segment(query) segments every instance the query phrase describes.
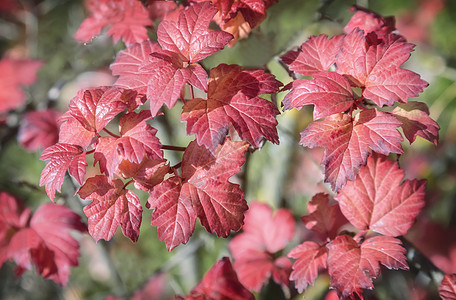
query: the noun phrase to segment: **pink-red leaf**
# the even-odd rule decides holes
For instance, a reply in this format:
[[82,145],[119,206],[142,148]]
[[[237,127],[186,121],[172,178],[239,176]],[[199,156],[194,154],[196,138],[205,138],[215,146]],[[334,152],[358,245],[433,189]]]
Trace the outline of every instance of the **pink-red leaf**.
[[352,12],[355,11],[354,15],[352,16],[350,20],[344,28],[345,33],[348,34],[356,28],[363,30],[365,34],[372,32],[376,32],[380,36],[388,34],[395,30],[395,21],[394,17],[387,17],[385,18],[367,9],[361,7],[353,6],[351,9]]
[[166,164],[166,159],[150,159],[146,157],[139,163],[134,163],[124,159],[118,166],[119,174],[125,179],[129,178],[133,178],[134,182],[136,188],[146,191],[151,190],[156,185],[163,182],[165,176],[168,172],[170,168],[169,164]]
[[295,285],[300,294],[309,285],[313,285],[316,278],[317,278],[319,270],[323,270],[327,268],[327,254],[326,247],[318,244],[312,241],[307,241],[292,249],[288,255],[291,258],[297,259],[294,263],[292,267],[293,270],[290,275],[290,280],[295,281]]
[[146,95],[148,83],[155,72],[153,70],[147,71],[139,71],[141,66],[148,58],[151,53],[159,51],[161,49],[158,43],[153,42],[149,40],[147,40],[141,43],[133,45],[126,49],[119,52],[114,63],[110,65],[113,75],[120,76],[115,83],[115,86],[134,90],[141,94]]
[[279,112],[273,103],[257,96],[260,94],[276,92],[281,84],[272,76],[261,70],[242,70],[238,65],[226,65],[222,64],[211,70],[208,91],[208,99],[194,99],[186,102],[180,120],[187,122],[187,134],[195,134],[199,145],[204,145],[213,152],[218,144],[222,143],[228,131],[230,125],[234,126],[240,137],[258,148],[263,137],[278,144],[277,123],[275,117]]
[[331,287],[335,288],[340,298],[354,298],[355,294],[362,299],[362,289],[374,289],[372,279],[378,276],[380,272],[380,264],[393,269],[408,269],[405,254],[406,250],[401,246],[401,242],[396,238],[384,236],[378,236],[367,239],[359,246],[357,242],[347,235],[342,235],[333,240],[328,246],[328,270],[331,277]]
[[151,159],[159,159],[163,158],[163,153],[161,149],[161,143],[155,135],[157,130],[145,122],[151,118],[149,111],[142,111],[138,113],[134,112],[128,113],[121,117],[119,126],[121,137],[117,138],[111,137],[101,137],[98,143],[94,154],[95,162],[99,162],[101,171],[105,173],[111,178],[117,172],[117,168],[123,159],[139,164],[145,156]]
[[20,86],[31,86],[36,80],[36,74],[38,70],[42,65],[42,61],[33,60],[29,59],[19,60],[7,58],[2,58],[0,61],[0,114],[6,113],[10,110],[15,109],[24,104],[26,96]]
[[361,30],[355,29],[344,38],[341,50],[336,58],[337,72],[346,76],[356,86],[363,88],[363,96],[373,101],[380,106],[387,105],[392,106],[396,100],[406,103],[409,97],[416,97],[428,85],[426,81],[421,80],[419,75],[411,71],[399,68],[409,57],[414,45],[406,42],[402,37],[392,34],[385,36],[384,40],[378,40],[376,34],[372,33],[366,38]]
[[438,289],[439,293],[439,296],[444,300],[455,300],[456,298],[456,274],[448,274],[444,276]]
[[349,81],[339,74],[334,72],[325,71],[316,73],[313,76],[313,80],[296,80],[292,82],[291,90],[285,97],[283,101],[284,110],[288,110],[292,108],[296,108],[300,109],[305,105],[314,104],[315,106],[313,114],[314,119],[317,119],[337,113],[343,112],[350,108],[354,102],[354,97]]
[[244,300],[251,300],[255,299],[254,295],[247,290],[239,281],[228,257],[224,257],[215,264],[206,274],[201,282],[191,291],[190,296],[185,299],[221,299]]
[[138,240],[140,227],[142,218],[142,206],[137,196],[132,192],[125,189],[123,182],[119,179],[109,180],[106,176],[98,175],[86,180],[85,184],[78,190],[79,197],[93,201],[84,208],[84,212],[88,218],[89,230],[90,235],[97,241],[101,239],[110,240],[114,234],[118,226],[120,225],[125,236],[129,238],[133,243]]
[[95,132],[88,130],[76,119],[68,111],[61,117],[60,121],[61,123],[59,133],[59,143],[66,144],[70,144],[79,146],[84,149],[86,149],[92,145],[97,141],[97,137]]
[[334,238],[337,233],[337,230],[344,224],[348,221],[345,218],[342,214],[338,205],[329,205],[329,194],[317,193],[307,204],[308,215],[301,217],[301,218],[307,229],[312,230],[323,235],[326,237]]
[[[216,232],[217,236],[227,237],[232,230],[238,230],[242,227],[244,215],[247,205],[239,186],[228,181],[230,177],[240,171],[240,167],[245,161],[244,155],[248,146],[245,142],[232,142],[228,138],[224,144],[219,146],[214,154],[202,146],[198,146],[195,141],[191,142],[184,153],[182,164],[182,178],[172,177],[155,187],[148,201],[148,207],[155,209],[152,216],[153,226],[160,226],[159,231],[169,250],[181,242],[186,242],[193,231],[194,214],[200,218],[201,223],[211,233]],[[160,210],[165,217],[161,218]],[[165,190],[170,190],[164,195]]]
[[188,7],[180,14],[178,22],[164,20],[160,24],[157,31],[158,41],[163,50],[167,50],[176,53],[189,63],[195,63],[220,50],[234,37],[230,34],[222,31],[208,31],[209,24],[217,11],[209,2],[203,2]]
[[74,98],[70,100],[69,110],[70,114],[83,125],[85,129],[97,133],[103,129],[115,116],[126,109],[131,101],[136,98],[136,94],[118,88],[98,87],[100,88],[80,90]]
[[32,262],[37,268],[37,272],[44,277],[54,280],[57,284],[66,285],[70,272],[70,266],[78,266],[79,244],[69,233],[70,229],[84,232],[88,229],[80,220],[80,216],[75,213],[66,207],[54,204],[44,204],[37,209],[30,220],[30,224],[22,228],[12,236],[11,241],[8,246],[7,254],[7,258],[13,259],[17,263],[19,271],[28,270],[32,269]]
[[87,4],[87,8],[91,16],[85,19],[74,36],[77,41],[85,43],[89,42],[105,27],[110,27],[108,34],[112,36],[114,43],[121,39],[128,45],[141,42],[148,39],[146,26],[150,26],[153,24],[149,17],[148,12],[145,8],[139,1],[131,0],[118,0],[114,1],[108,0],[90,0]]
[[281,56],[281,60],[288,65],[290,70],[302,75],[312,75],[321,71],[327,71],[335,62],[336,55],[340,50],[344,36],[345,35],[337,35],[328,40],[328,36],[323,34],[310,37],[306,42],[302,44],[300,49],[296,50],[291,50]]
[[197,216],[196,212],[193,208],[191,198],[189,197],[188,184],[183,188],[183,183],[179,177],[171,177],[154,188],[146,206],[154,209],[151,220],[151,225],[157,227],[158,235],[159,240],[165,241],[168,251],[170,251],[181,243],[186,244],[194,230],[195,221]]
[[308,148],[321,147],[326,147],[322,161],[322,164],[325,168],[325,181],[330,182],[333,189],[337,190],[344,186],[347,179],[354,180],[360,169],[361,165],[365,164],[370,150],[386,155],[390,153],[404,153],[400,144],[403,138],[396,128],[402,124],[394,117],[386,113],[380,112],[375,109],[361,111],[353,120],[349,115],[343,114],[332,115],[321,121],[310,124],[301,134],[301,139],[300,144]]
[[32,111],[24,114],[22,122],[19,129],[18,138],[19,144],[29,151],[35,151],[39,149],[44,149],[53,145],[58,142],[59,132],[59,127],[57,121],[61,114],[60,112],[52,109],[48,109],[46,110]]
[[234,267],[239,277],[240,282],[249,289],[259,291],[262,287],[272,277],[278,284],[282,284],[288,286],[289,282],[288,278],[291,270],[291,262],[285,257],[280,257],[274,258],[273,255],[284,248],[290,241],[293,238],[295,222],[291,212],[285,209],[281,209],[274,213],[269,206],[257,202],[253,202],[245,216],[245,224],[243,228],[244,232],[238,235],[230,242],[229,247],[234,259]]
[[40,185],[41,186],[45,185],[47,195],[53,200],[55,196],[55,191],[60,192],[64,177],[67,170],[69,171],[70,175],[74,177],[81,185],[87,164],[85,158],[86,152],[82,150],[79,146],[68,144],[57,143],[44,151],[40,157],[41,160],[49,160],[41,174]]
[[335,198],[339,203],[341,210],[348,220],[356,227],[362,230],[369,229],[385,235],[392,236],[405,235],[424,205],[424,201],[426,180],[406,180],[402,182],[404,175],[404,171],[398,167],[397,163],[389,160],[385,156],[376,155],[368,158],[367,165],[362,167],[355,182],[348,182],[346,186],[339,191]]
[[402,122],[402,127],[405,137],[409,140],[410,144],[414,142],[417,136],[419,136],[437,145],[439,137],[439,125],[435,121],[430,118],[429,113],[428,107],[425,103],[413,101],[409,101],[408,103],[399,105],[391,112],[398,120]]

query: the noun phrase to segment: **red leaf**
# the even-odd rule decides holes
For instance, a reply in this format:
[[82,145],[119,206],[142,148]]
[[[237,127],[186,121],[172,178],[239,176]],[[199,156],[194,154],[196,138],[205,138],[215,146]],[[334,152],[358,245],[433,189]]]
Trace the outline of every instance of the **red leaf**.
[[402,37],[390,34],[385,37],[384,40],[379,41],[373,32],[366,38],[361,30],[355,29],[344,38],[342,48],[336,58],[337,72],[346,76],[351,80],[354,85],[363,88],[363,96],[373,101],[379,106],[388,105],[393,105],[395,101],[406,102],[409,97],[416,97],[429,84],[421,79],[419,75],[411,71],[399,68],[409,57],[414,45],[406,42]]
[[208,2],[203,2],[188,7],[180,14],[178,22],[169,21],[165,20],[161,22],[157,30],[158,40],[163,50],[167,50],[178,54],[182,59],[190,64],[197,62],[222,49],[233,38],[231,34],[221,31],[209,31],[208,28],[211,21],[217,10]]
[[133,243],[138,240],[140,227],[142,218],[142,206],[137,196],[132,192],[125,189],[123,182],[119,179],[109,180],[106,176],[98,175],[86,180],[85,184],[78,190],[79,196],[84,199],[92,200],[92,202],[84,208],[84,212],[88,218],[89,230],[90,235],[97,241],[101,239],[110,240],[114,234],[118,226],[120,225],[125,236],[129,238]]
[[283,101],[284,110],[288,110],[292,108],[296,108],[300,109],[305,105],[314,104],[315,106],[313,114],[314,119],[318,119],[324,117],[337,113],[343,112],[350,108],[353,104],[355,99],[349,82],[343,76],[333,72],[324,71],[313,74],[313,80],[296,80],[292,82],[292,89],[285,97]]
[[69,111],[68,111],[58,120],[63,123],[60,125],[59,138],[59,143],[66,144],[70,144],[79,146],[84,149],[88,148],[97,141],[97,138],[95,132],[87,130],[82,124],[71,115]]
[[26,97],[20,86],[31,86],[36,80],[36,75],[37,71],[42,65],[42,61],[33,60],[29,59],[19,60],[7,58],[2,58],[0,62],[0,114],[6,113],[10,110],[15,109],[23,105]]
[[146,95],[148,83],[155,72],[152,70],[148,72],[144,71],[139,71],[140,66],[146,61],[151,53],[158,51],[161,49],[158,43],[153,42],[149,40],[146,40],[139,44],[135,44],[124,50],[118,52],[115,62],[110,65],[113,75],[119,75],[119,77],[115,83],[115,86],[134,90],[141,94]]
[[325,168],[325,181],[331,183],[332,188],[336,191],[345,185],[347,179],[354,180],[360,169],[361,165],[365,164],[369,153],[369,148],[376,152],[386,155],[390,153],[403,153],[401,145],[402,137],[396,128],[402,124],[396,118],[386,113],[380,112],[375,109],[368,109],[360,112],[353,120],[349,115],[343,114],[332,115],[321,121],[310,124],[301,134],[301,139],[300,144],[308,148],[321,147],[326,147],[322,161],[322,164]]
[[44,204],[39,207],[31,218],[29,227],[24,228],[14,234],[8,247],[8,258],[12,258],[17,263],[20,270],[32,269],[32,261],[37,267],[37,272],[46,278],[52,279],[57,283],[63,285],[67,285],[70,270],[70,266],[78,266],[79,244],[69,233],[70,228],[71,229],[83,232],[87,230],[85,225],[80,220],[80,216],[75,213],[66,207],[54,204]]
[[154,188],[147,203],[147,208],[155,208],[151,220],[151,225],[157,227],[158,235],[159,240],[165,241],[168,251],[170,251],[181,243],[186,244],[193,233],[197,215],[192,205],[192,200],[189,196],[188,185],[183,189],[183,183],[179,177],[171,177]]
[[311,201],[307,203],[307,209],[309,213],[308,215],[301,217],[307,229],[312,230],[325,236],[325,238],[328,237],[333,238],[337,235],[337,231],[341,226],[347,222],[347,221],[341,212],[338,205],[329,205],[329,198],[328,194],[319,193],[312,197]]
[[385,18],[367,9],[356,6],[351,7],[351,12],[355,11],[354,15],[352,16],[350,20],[344,28],[345,33],[348,34],[356,28],[363,30],[366,35],[371,32],[375,32],[381,36],[388,34],[395,30],[395,21],[394,17],[387,17]]
[[86,4],[91,16],[85,19],[74,36],[78,41],[83,43],[90,42],[92,38],[99,34],[103,27],[110,27],[108,34],[112,36],[114,43],[121,39],[128,45],[141,42],[148,39],[146,26],[154,25],[149,18],[148,12],[139,1],[131,0],[119,0],[115,1],[105,0],[91,0]]
[[159,159],[163,158],[163,153],[161,149],[161,144],[155,135],[157,130],[145,122],[151,118],[149,111],[142,111],[138,113],[134,112],[128,113],[121,117],[119,126],[121,135],[121,138],[105,137],[101,137],[98,143],[94,154],[95,162],[99,162],[101,171],[105,173],[112,179],[117,170],[118,166],[124,158],[139,165],[145,156],[151,159]]
[[402,128],[406,138],[408,139],[410,143],[414,142],[417,136],[419,136],[437,145],[439,136],[438,132],[440,128],[438,124],[433,120],[429,116],[429,111],[427,106],[425,103],[413,101],[410,101],[406,104],[402,104],[398,106],[391,112],[398,120],[402,122]]
[[405,235],[424,205],[425,188],[426,180],[406,180],[402,182],[404,175],[404,171],[398,167],[397,163],[387,160],[385,156],[376,155],[368,158],[366,166],[361,167],[361,170],[355,182],[348,182],[346,186],[339,191],[335,198],[339,203],[342,212],[355,227],[362,230],[369,229],[385,235],[392,236]]
[[328,40],[327,41],[328,36],[324,34],[317,36],[311,36],[306,42],[302,44],[300,49],[296,50],[291,50],[281,56],[281,60],[288,65],[290,70],[302,75],[313,75],[321,71],[327,71],[335,62],[336,55],[340,50],[344,36],[345,35],[337,35]]
[[374,289],[372,278],[377,277],[380,272],[380,263],[390,269],[408,269],[405,254],[406,250],[401,246],[401,242],[396,238],[384,236],[377,236],[367,239],[359,247],[357,242],[347,235],[338,236],[338,237],[327,246],[329,250],[328,255],[328,270],[331,277],[331,287],[335,288],[340,298],[354,297],[355,294],[362,299],[362,289]]
[[64,177],[67,170],[69,171],[70,175],[74,177],[81,184],[82,184],[87,164],[85,158],[86,152],[82,150],[79,146],[68,144],[57,143],[44,151],[40,157],[41,160],[49,160],[41,174],[40,185],[41,186],[45,185],[46,192],[50,199],[53,200],[55,196],[55,191],[60,192]]
[[7,254],[8,246],[13,235],[20,229],[26,226],[29,221],[30,217],[30,209],[25,209],[21,201],[5,192],[0,192],[0,265],[2,265],[4,261],[8,259]]
[[288,278],[291,270],[291,263],[287,258],[282,256],[274,258],[274,254],[283,249],[293,239],[295,222],[291,212],[285,209],[281,209],[273,214],[272,210],[269,206],[257,202],[253,202],[245,216],[245,224],[243,228],[244,232],[234,237],[230,243],[229,247],[234,259],[234,267],[239,277],[240,282],[250,290],[259,291],[269,278],[273,277],[276,282],[283,285],[288,286],[289,282]]
[[127,108],[127,103],[132,100],[128,98],[136,99],[136,95],[118,88],[98,87],[100,88],[92,89],[80,90],[76,96],[71,101],[69,107],[70,114],[83,125],[84,128],[90,131],[97,133],[103,129],[115,116]]
[[35,151],[40,149],[44,149],[53,145],[58,142],[59,129],[57,121],[61,114],[60,112],[52,109],[46,109],[48,110],[32,111],[24,114],[22,122],[19,129],[18,137],[18,141],[23,147],[29,151]]
[[444,276],[438,289],[439,293],[439,296],[444,300],[455,300],[456,298],[456,274],[448,274]]
[[142,190],[146,191],[151,190],[156,185],[163,182],[165,176],[168,172],[170,168],[169,164],[167,164],[165,159],[160,160],[152,159],[146,157],[139,163],[133,163],[127,160],[123,160],[118,166],[119,171],[119,175],[126,179],[129,178],[133,178],[135,182],[135,187]]
[[199,217],[202,225],[211,233],[216,232],[218,236],[227,237],[231,230],[238,230],[242,227],[244,215],[247,205],[239,186],[228,181],[229,178],[240,171],[240,167],[245,161],[244,153],[247,149],[248,145],[242,142],[232,142],[228,138],[224,144],[218,147],[214,155],[204,147],[198,146],[195,142],[191,142],[184,153],[182,164],[182,178],[172,177],[155,187],[148,201],[148,207],[155,209],[152,215],[152,224],[159,227],[160,239],[165,241],[167,248],[171,250],[180,243],[185,243],[193,231],[195,215]]
[[234,126],[240,137],[258,148],[263,137],[275,143],[279,142],[276,128],[277,122],[274,116],[280,113],[273,103],[257,96],[261,94],[276,92],[281,84],[273,76],[261,70],[242,70],[239,66],[222,64],[211,70],[210,75],[207,100],[199,99],[188,100],[183,108],[181,120],[187,122],[187,134],[195,134],[199,145],[204,145],[213,152],[218,144],[222,143],[227,134],[230,125]]
[[191,291],[190,296],[185,299],[229,299],[238,300],[255,299],[253,294],[250,293],[239,281],[228,258],[224,257],[215,264],[206,274],[201,282]]
[[306,289],[308,285],[313,285],[319,271],[327,268],[327,254],[325,246],[321,246],[315,242],[307,241],[294,248],[288,255],[289,257],[297,259],[292,266],[293,270],[290,275],[290,280],[295,281],[295,285],[299,293]]

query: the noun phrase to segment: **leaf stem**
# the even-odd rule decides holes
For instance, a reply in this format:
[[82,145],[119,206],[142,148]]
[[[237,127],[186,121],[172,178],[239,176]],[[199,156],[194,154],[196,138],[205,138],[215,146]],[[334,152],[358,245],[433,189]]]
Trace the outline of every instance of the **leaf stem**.
[[120,136],[113,133],[106,128],[104,128],[103,131],[104,131],[111,136],[115,138],[120,138]]
[[125,188],[134,181],[132,178],[131,180],[124,184],[123,189],[127,189]]
[[186,149],[186,147],[182,147],[169,145],[163,145],[162,144],[161,149],[165,150],[180,151],[185,151]]
[[175,169],[173,170],[180,168],[182,164],[182,162],[179,162],[179,163],[171,167],[171,169]]
[[194,90],[192,85],[189,85],[190,95],[190,97],[193,101],[194,97]]

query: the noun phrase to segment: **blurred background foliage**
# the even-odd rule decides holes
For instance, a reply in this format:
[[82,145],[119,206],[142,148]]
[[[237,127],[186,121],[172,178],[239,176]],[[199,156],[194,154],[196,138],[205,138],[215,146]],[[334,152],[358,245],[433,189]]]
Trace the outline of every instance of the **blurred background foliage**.
[[[204,68],[209,69],[221,63],[238,64],[247,67],[266,67],[285,85],[292,80],[278,62],[278,56],[305,41],[309,36],[324,33],[331,36],[343,32],[343,27],[351,17],[350,6],[356,4],[371,9],[384,16],[394,15],[400,33],[417,46],[406,66],[420,75],[431,84],[418,98],[429,106],[430,114],[440,125],[440,144],[436,147],[420,138],[411,146],[404,142],[406,152],[400,160],[408,178],[426,178],[428,182],[427,206],[407,238],[445,272],[456,272],[456,116],[456,34],[456,2],[439,0],[366,0],[354,1],[332,0],[280,0],[268,10],[268,17],[247,39],[221,51],[203,61]],[[0,190],[16,195],[33,209],[49,200],[38,182],[45,163],[39,160],[40,152],[29,153],[18,145],[16,135],[23,113],[31,110],[52,107],[65,112],[71,99],[80,88],[112,84],[115,79],[110,76],[109,64],[113,62],[118,51],[125,47],[121,42],[114,44],[106,34],[102,34],[89,44],[78,44],[72,37],[86,15],[82,0],[32,0],[10,1],[2,0],[3,5],[17,6],[17,11],[0,10],[0,54],[4,56],[27,57],[41,60],[45,63],[38,73],[38,82],[26,89],[27,105],[7,114],[0,130]],[[72,269],[69,284],[63,288],[48,280],[44,280],[31,271],[15,279],[13,263],[6,263],[0,270],[0,299],[104,299],[109,296],[129,297],[152,277],[166,279],[164,285],[158,285],[164,299],[175,294],[186,294],[200,281],[206,271],[222,256],[229,256],[227,245],[229,239],[220,239],[207,233],[199,224],[189,243],[178,247],[171,254],[157,238],[156,229],[149,226],[151,211],[145,210],[139,241],[134,245],[119,232],[111,241],[95,243],[89,235],[80,237],[82,255],[78,267]],[[293,110],[278,116],[280,145],[266,143],[262,149],[249,155],[242,176],[236,179],[243,187],[247,201],[259,200],[276,208],[289,207],[297,218],[306,213],[306,203],[317,192],[330,192],[329,187],[321,182],[323,177],[319,163],[322,153],[319,149],[307,150],[298,145],[299,134],[312,119],[312,106],[299,111]],[[436,286],[425,272],[411,268],[416,272],[385,272],[376,284],[376,290],[365,294],[367,298],[390,299],[415,299],[427,291],[435,298]],[[163,144],[186,146],[191,138],[186,136],[184,124],[180,122],[181,107],[177,106],[152,122]],[[78,186],[67,178],[56,202],[64,203],[83,216],[82,208],[85,203],[73,196]],[[325,297],[329,283],[328,276],[321,275],[313,287],[295,298],[317,299]],[[285,296],[275,283],[270,283],[257,298],[262,299],[279,299]],[[280,105],[284,93],[279,93],[275,100]],[[144,204],[148,196],[143,193],[141,199]],[[172,163],[180,158],[171,156]],[[298,237],[290,249],[299,242]]]

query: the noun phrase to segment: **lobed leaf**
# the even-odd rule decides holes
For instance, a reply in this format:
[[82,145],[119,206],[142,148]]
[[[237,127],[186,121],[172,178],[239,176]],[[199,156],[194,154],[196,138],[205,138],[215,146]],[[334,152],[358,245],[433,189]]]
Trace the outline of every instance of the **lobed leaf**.
[[291,50],[280,57],[283,62],[288,65],[290,70],[294,72],[305,76],[309,75],[313,75],[322,71],[327,71],[335,62],[336,55],[340,50],[344,36],[345,35],[338,35],[333,37],[328,40],[328,36],[324,34],[317,36],[312,36],[305,42],[301,46],[299,50]]
[[347,235],[337,236],[337,238],[327,245],[328,249],[328,271],[331,278],[331,287],[335,288],[339,297],[344,298],[354,298],[355,295],[362,299],[362,289],[374,289],[372,279],[378,276],[380,272],[380,264],[384,265],[389,268],[398,269],[408,269],[405,254],[406,250],[401,246],[401,242],[396,238],[384,236],[377,236],[367,239],[359,246],[357,242]]
[[292,258],[297,259],[294,263],[292,267],[293,270],[290,275],[290,280],[295,281],[295,285],[299,293],[301,293],[306,289],[308,285],[313,285],[319,271],[327,268],[327,252],[325,246],[321,246],[313,241],[306,241],[291,250],[288,256]]
[[444,300],[452,300],[456,299],[456,274],[446,274],[443,278],[440,284],[438,289],[439,293],[439,296]]
[[402,124],[401,129],[402,127],[405,137],[409,140],[410,144],[414,142],[417,136],[419,136],[437,145],[439,137],[438,132],[440,128],[436,122],[430,118],[429,113],[428,107],[425,103],[413,101],[409,101],[409,102],[398,106],[390,113],[403,123]]
[[284,111],[293,108],[301,109],[304,105],[315,104],[313,115],[314,119],[319,119],[334,114],[343,112],[350,108],[353,104],[355,99],[349,81],[339,74],[334,72],[323,71],[313,74],[313,80],[294,80],[291,85],[291,90],[285,97],[283,101]]
[[123,182],[119,179],[109,180],[107,176],[97,175],[94,177],[88,178],[84,184],[77,192],[81,198],[93,201],[84,208],[84,212],[88,218],[89,232],[92,237],[97,241],[101,239],[110,240],[114,234],[118,226],[121,226],[124,235],[134,242],[138,241],[140,227],[142,218],[142,207],[138,197],[133,192],[126,190]]
[[41,160],[49,160],[46,165],[41,174],[40,182],[40,186],[45,185],[46,192],[50,199],[54,201],[55,191],[60,192],[64,177],[67,170],[69,171],[70,175],[74,177],[80,184],[82,184],[87,164],[85,158],[86,152],[82,150],[79,146],[68,144],[58,143],[44,150],[40,157]]
[[300,144],[306,147],[312,148],[317,147],[324,147],[325,151],[321,162],[325,169],[325,181],[331,183],[332,188],[336,191],[343,187],[346,183],[347,179],[354,180],[360,169],[360,166],[365,164],[370,150],[386,155],[390,153],[403,153],[401,145],[402,137],[396,128],[402,124],[396,118],[386,113],[380,112],[375,109],[362,110],[353,120],[349,115],[343,114],[337,114],[330,116],[323,120],[310,124],[301,134]]
[[342,212],[349,221],[357,228],[361,230],[369,229],[384,235],[393,236],[405,235],[414,222],[415,218],[420,212],[425,203],[424,199],[426,182],[425,180],[406,180],[401,183],[404,177],[404,171],[398,167],[397,163],[390,161],[385,156],[375,155],[368,158],[366,166],[361,167],[361,171],[355,181],[348,182],[346,186],[339,191],[335,198],[339,203]]

